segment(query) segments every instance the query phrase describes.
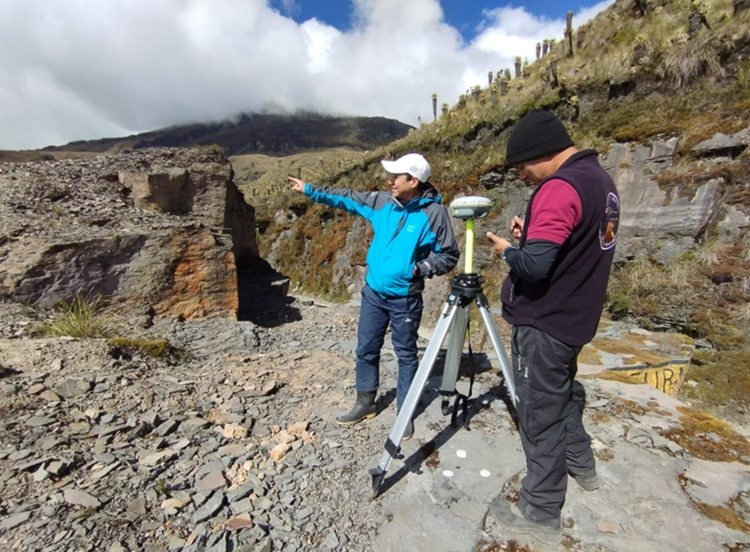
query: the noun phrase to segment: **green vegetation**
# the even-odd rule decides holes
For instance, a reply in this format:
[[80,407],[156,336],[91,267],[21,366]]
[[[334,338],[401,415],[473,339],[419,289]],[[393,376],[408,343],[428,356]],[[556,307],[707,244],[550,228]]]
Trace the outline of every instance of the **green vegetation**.
[[741,90],[750,91],[750,61],[746,61],[738,66],[737,73],[737,81],[738,85]]
[[674,441],[687,450],[695,457],[718,462],[740,462],[748,464],[747,458],[750,457],[750,443],[746,438],[739,434],[728,424],[712,415],[693,408],[677,407],[681,414],[679,427],[663,430],[662,435]]
[[165,479],[163,478],[158,478],[154,483],[153,488],[158,498],[165,498],[169,497],[169,489]]
[[685,383],[682,387],[679,396],[689,401],[693,404],[710,408],[728,419],[734,419],[739,411],[743,411],[747,406],[747,399],[750,395],[750,375],[745,368],[750,364],[750,354],[747,350],[735,349],[726,351],[700,351],[694,354],[691,367]]
[[684,289],[693,289],[697,291],[707,287],[709,283],[694,270],[692,258],[689,254],[674,259],[666,264],[659,263],[650,255],[643,255],[614,270],[608,290],[609,310],[616,319],[627,315],[646,327],[657,329],[664,314],[672,318],[669,325],[676,326],[690,334],[696,334],[691,325],[689,314],[693,307],[693,298],[684,293]]
[[168,340],[163,338],[142,338],[117,336],[109,339],[108,343],[131,355],[134,354],[141,354],[155,358],[163,358],[167,357],[180,359],[185,356],[183,352],[172,346]]
[[184,359],[185,353],[172,346],[167,339],[155,338],[125,337],[117,334],[113,316],[108,313],[101,296],[89,297],[79,293],[71,302],[63,302],[53,310],[52,321],[39,327],[37,333],[44,336],[65,337],[71,337],[85,339],[108,338],[108,344],[119,349],[128,355],[138,354],[156,358],[166,358],[176,360]]
[[82,294],[78,294],[71,302],[63,302],[53,310],[53,321],[40,327],[39,334],[51,336],[67,336],[79,338],[100,338],[112,335],[113,329],[111,320],[103,311],[103,304],[100,297],[89,298]]
[[[351,216],[343,213],[334,212],[319,205],[311,205],[310,210],[317,216],[306,216],[279,236],[278,243],[272,244],[285,254],[278,257],[276,268],[296,282],[303,291],[325,295],[334,300],[342,300],[348,297],[346,290],[346,283],[336,274],[335,267],[336,254],[344,247],[353,221]],[[352,252],[352,261],[364,265],[364,257],[367,247],[353,247]],[[267,244],[261,248],[261,255],[267,257],[270,252]],[[306,258],[308,262],[300,263],[299,258]],[[316,267],[315,271],[310,271],[310,266]]]
[[289,156],[272,156],[261,154],[246,154],[234,156],[230,158],[235,174],[234,180],[247,197],[255,202],[260,198],[278,196],[281,189],[288,185],[286,177],[290,175],[299,177],[309,181],[320,182],[328,180],[333,173],[360,160],[364,156],[363,151],[343,148],[332,148],[327,150],[315,151],[308,150]]

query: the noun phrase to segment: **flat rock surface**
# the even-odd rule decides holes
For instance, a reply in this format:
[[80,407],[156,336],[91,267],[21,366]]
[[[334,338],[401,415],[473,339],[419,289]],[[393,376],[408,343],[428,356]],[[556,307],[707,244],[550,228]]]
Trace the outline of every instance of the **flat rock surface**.
[[[400,456],[391,460],[378,497],[374,497],[369,470],[381,463],[385,442],[395,423],[395,359],[388,337],[383,354],[378,417],[349,428],[339,427],[334,419],[352,406],[354,394],[353,352],[356,344],[357,304],[337,305],[298,296],[254,323],[211,319],[193,321],[157,320],[148,334],[167,338],[187,353],[186,358],[156,359],[137,354],[121,355],[104,340],[29,337],[39,315],[17,305],[0,304],[0,364],[5,370],[0,382],[0,550],[76,551],[163,550],[419,550],[476,551],[521,550],[625,551],[750,550],[750,457],[740,427],[735,435],[707,430],[699,436],[713,452],[705,455],[675,436],[689,407],[652,387],[593,377],[603,369],[623,363],[622,355],[598,349],[583,381],[588,393],[585,423],[593,438],[602,488],[586,493],[570,479],[561,541],[549,545],[529,537],[502,533],[487,514],[488,503],[500,493],[514,499],[525,466],[520,441],[506,402],[495,354],[473,343],[474,363],[464,354],[462,373],[473,364],[477,369],[467,428],[443,415],[440,396],[441,358],[436,362],[417,410],[414,438],[401,444]],[[624,325],[606,325],[602,339],[634,332]],[[457,389],[468,392],[467,377],[459,377]],[[426,347],[431,331],[423,328],[421,346]],[[646,341],[657,343],[663,336],[651,335]]]

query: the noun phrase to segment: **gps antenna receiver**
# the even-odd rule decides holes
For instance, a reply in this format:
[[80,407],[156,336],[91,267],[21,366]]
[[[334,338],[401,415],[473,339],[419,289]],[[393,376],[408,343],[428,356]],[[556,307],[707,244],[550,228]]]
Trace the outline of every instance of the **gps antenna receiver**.
[[469,219],[480,218],[487,215],[492,204],[491,199],[480,196],[468,196],[456,198],[450,203],[450,208],[452,216],[459,219]]
[[473,272],[474,222],[474,218],[480,218],[487,215],[492,204],[491,199],[481,196],[469,196],[456,198],[450,203],[450,211],[453,217],[466,221],[465,268],[464,273],[468,274]]

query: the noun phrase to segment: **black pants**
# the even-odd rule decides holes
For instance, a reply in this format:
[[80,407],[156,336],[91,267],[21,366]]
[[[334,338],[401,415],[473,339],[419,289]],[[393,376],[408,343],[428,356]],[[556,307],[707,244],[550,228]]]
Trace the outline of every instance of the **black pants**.
[[544,522],[559,519],[567,488],[567,473],[580,474],[594,474],[595,464],[590,437],[583,427],[582,418],[585,396],[583,386],[574,379],[577,371],[577,357],[581,348],[568,345],[533,327],[518,326],[513,328],[511,350],[514,379],[518,397],[517,410],[522,444],[526,459],[527,472],[522,482],[521,497],[517,506],[529,520]]

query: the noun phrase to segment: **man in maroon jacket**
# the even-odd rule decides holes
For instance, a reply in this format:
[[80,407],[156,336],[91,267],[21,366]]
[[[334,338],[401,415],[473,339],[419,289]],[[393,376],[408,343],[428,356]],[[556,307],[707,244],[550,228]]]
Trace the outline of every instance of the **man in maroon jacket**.
[[510,266],[510,273],[503,284],[501,294],[503,318],[513,326],[511,347],[514,383],[516,388],[519,430],[526,459],[526,471],[518,503],[513,505],[500,496],[491,503],[489,510],[498,525],[509,532],[556,537],[561,533],[561,509],[565,499],[568,475],[572,476],[584,490],[592,491],[600,486],[591,441],[581,422],[586,392],[576,379],[578,352],[594,337],[603,307],[615,247],[620,209],[620,200],[613,181],[599,163],[595,150],[577,150],[564,126],[555,115],[547,111],[534,111],[522,118],[512,132],[507,145],[507,162],[517,170],[522,181],[535,185],[524,219],[514,217],[510,230],[512,236],[519,240],[517,248],[504,238],[488,232],[494,251]]

